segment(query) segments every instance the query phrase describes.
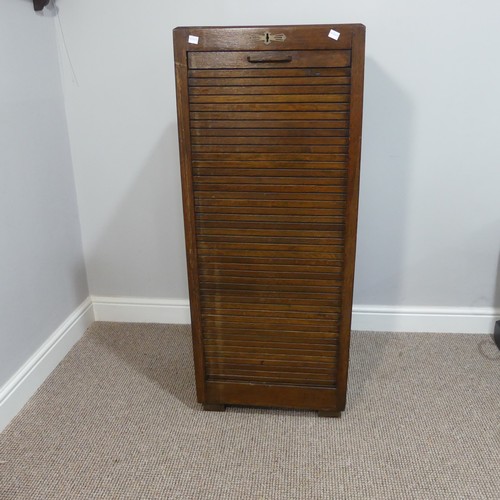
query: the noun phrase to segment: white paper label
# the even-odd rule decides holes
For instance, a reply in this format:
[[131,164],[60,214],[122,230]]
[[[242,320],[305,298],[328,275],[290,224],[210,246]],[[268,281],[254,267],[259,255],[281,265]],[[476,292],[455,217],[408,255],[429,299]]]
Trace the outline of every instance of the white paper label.
[[335,40],[338,40],[340,36],[340,33],[332,29],[331,29],[328,35],[328,37],[329,37]]
[[199,37],[194,35],[189,35],[188,39],[188,43],[193,44],[198,44],[199,40]]

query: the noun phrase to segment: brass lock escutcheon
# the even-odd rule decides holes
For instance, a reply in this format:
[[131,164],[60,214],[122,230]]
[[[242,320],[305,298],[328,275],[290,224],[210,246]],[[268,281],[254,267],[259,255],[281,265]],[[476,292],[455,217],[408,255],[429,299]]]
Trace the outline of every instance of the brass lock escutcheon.
[[268,45],[272,42],[284,42],[286,39],[286,35],[282,33],[283,34],[272,34],[268,32],[263,33],[265,34],[259,35],[255,35],[254,38],[255,39],[259,41],[263,41],[266,45]]

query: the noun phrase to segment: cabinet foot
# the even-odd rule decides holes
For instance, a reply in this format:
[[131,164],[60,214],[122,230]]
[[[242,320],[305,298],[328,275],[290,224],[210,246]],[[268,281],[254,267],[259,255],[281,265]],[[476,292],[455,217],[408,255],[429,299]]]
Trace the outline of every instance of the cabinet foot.
[[225,411],[225,407],[226,408],[224,404],[203,404],[203,410],[206,411],[216,411],[221,412]]
[[335,411],[325,410],[321,411],[321,410],[317,412],[319,417],[325,417],[336,418],[340,418],[342,413],[341,411]]

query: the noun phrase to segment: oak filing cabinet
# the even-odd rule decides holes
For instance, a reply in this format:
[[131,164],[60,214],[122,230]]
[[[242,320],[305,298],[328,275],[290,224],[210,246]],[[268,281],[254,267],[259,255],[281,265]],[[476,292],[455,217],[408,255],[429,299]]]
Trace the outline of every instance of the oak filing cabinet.
[[223,410],[226,404],[312,409],[326,416],[338,416],[345,407],[352,303],[360,161],[365,27],[359,24],[344,25],[238,27],[224,28],[185,27],[174,29],[179,140],[197,397],[206,410]]

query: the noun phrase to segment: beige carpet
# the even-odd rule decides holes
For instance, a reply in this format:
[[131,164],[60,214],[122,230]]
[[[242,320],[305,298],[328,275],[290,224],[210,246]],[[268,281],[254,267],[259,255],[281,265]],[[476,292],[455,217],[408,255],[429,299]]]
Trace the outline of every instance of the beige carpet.
[[492,499],[500,499],[500,354],[489,336],[428,334],[378,334],[358,332],[353,335],[347,411],[341,419],[323,419],[310,412],[231,408],[224,413],[202,412],[195,401],[189,327],[180,326],[95,323],[0,437],[0,496],[1,500],[100,499]]

